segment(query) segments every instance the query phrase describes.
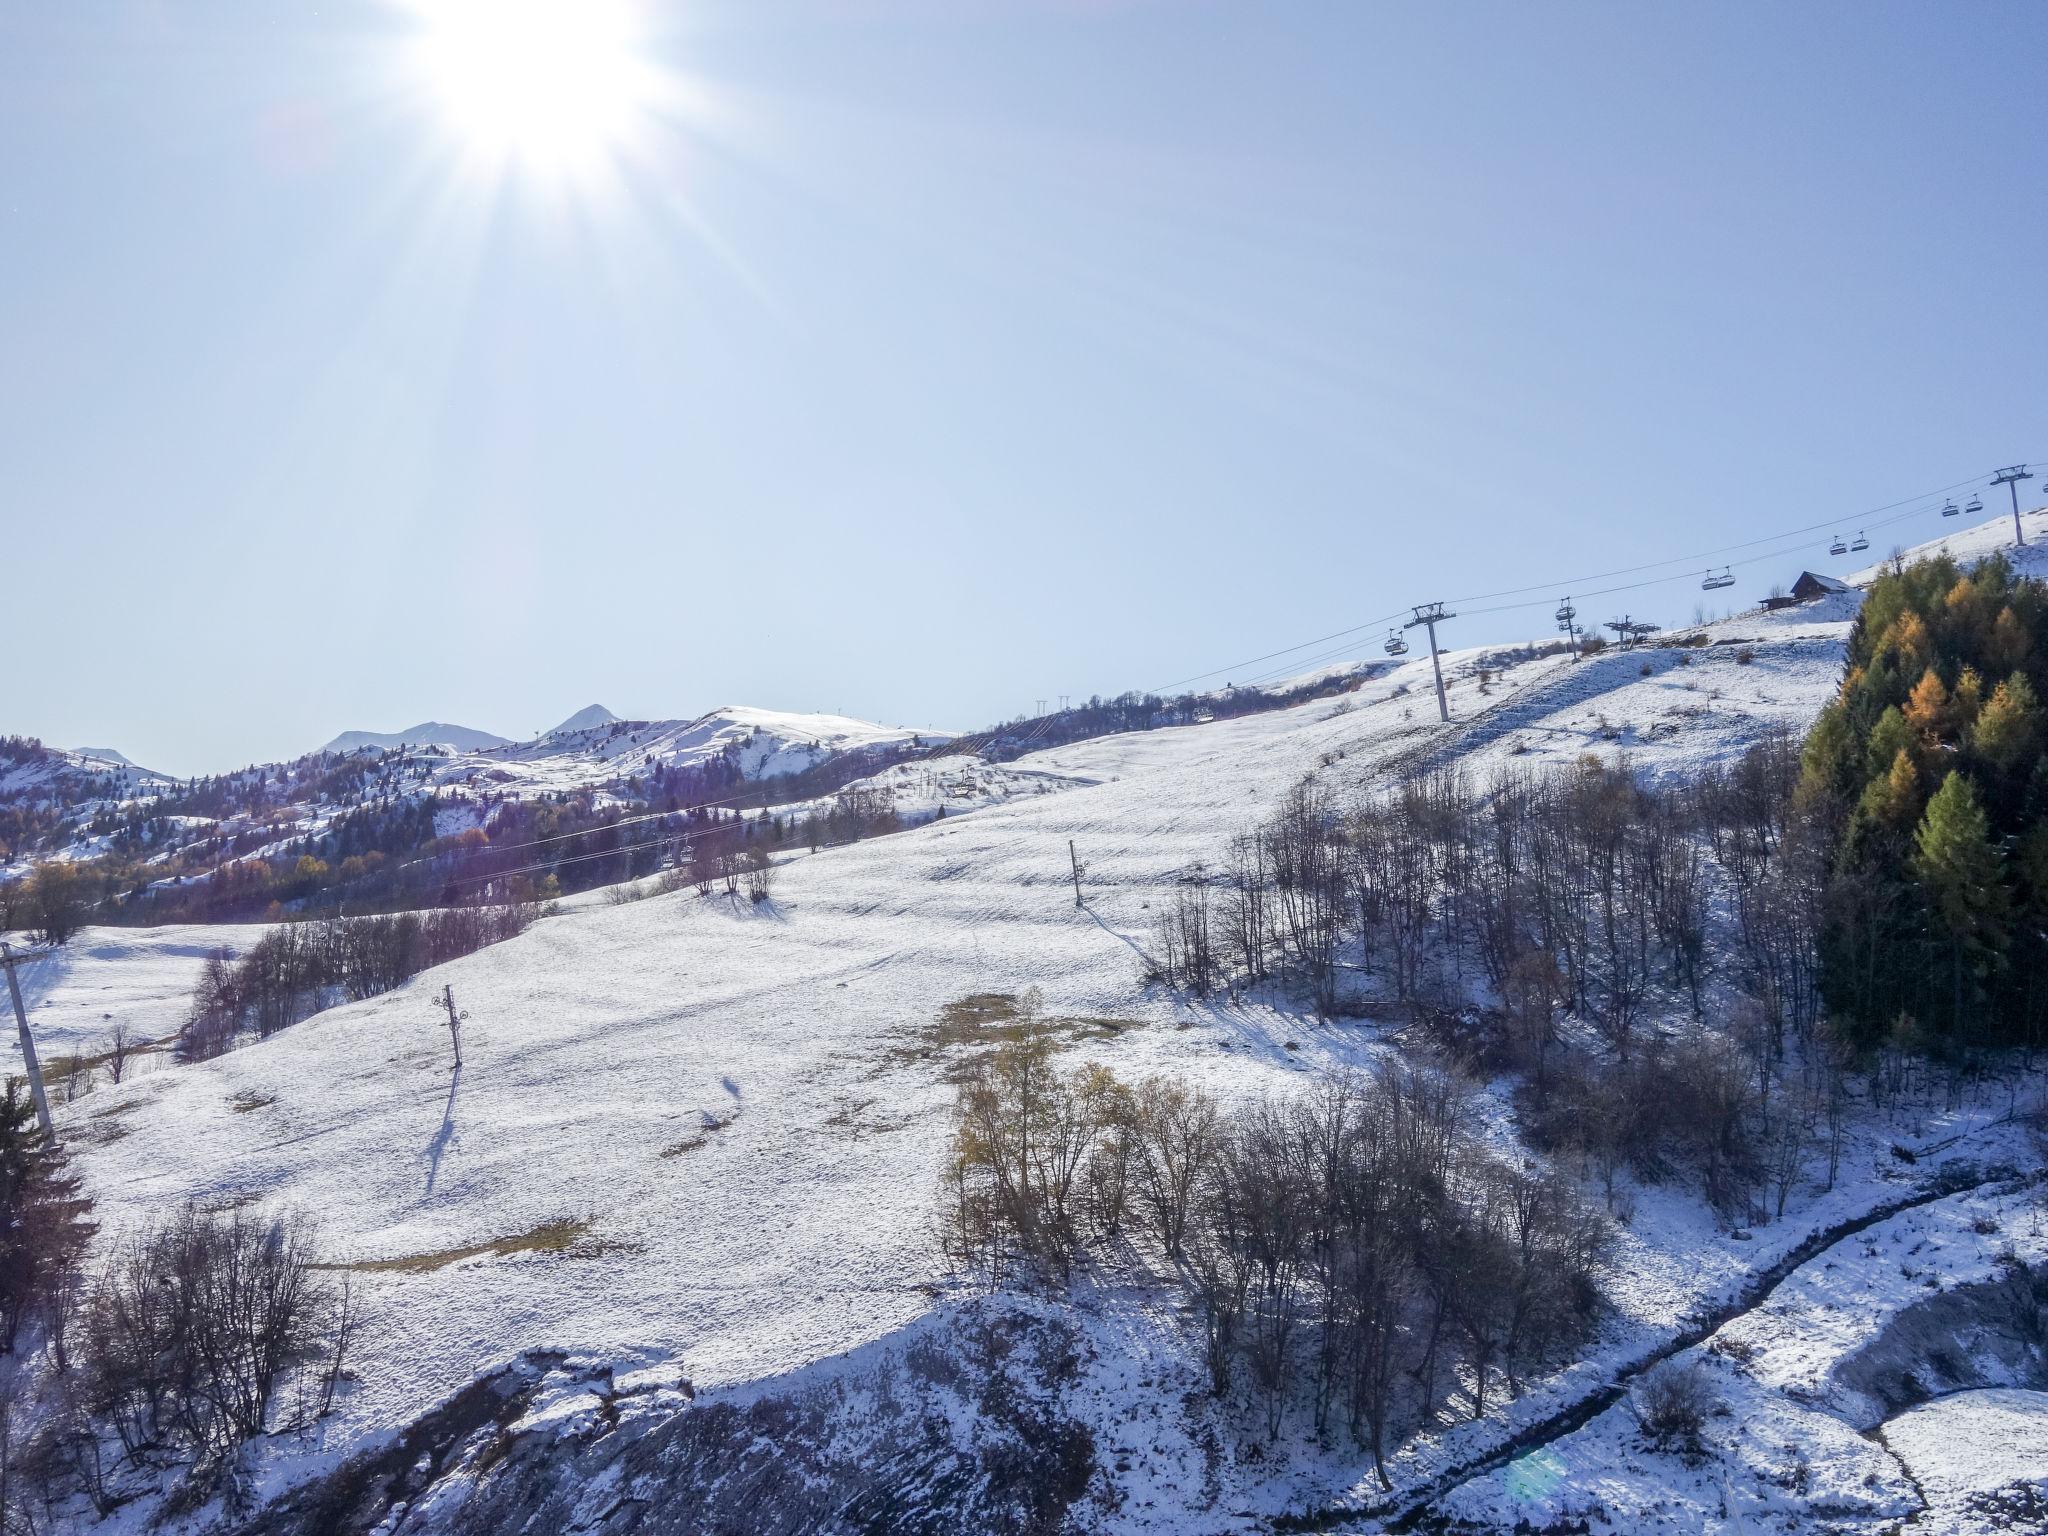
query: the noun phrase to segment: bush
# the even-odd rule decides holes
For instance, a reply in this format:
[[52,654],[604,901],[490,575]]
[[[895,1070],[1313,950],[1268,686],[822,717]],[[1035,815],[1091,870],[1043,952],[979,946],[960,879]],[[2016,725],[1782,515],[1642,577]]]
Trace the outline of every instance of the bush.
[[1633,1409],[1648,1441],[1658,1449],[1674,1452],[1690,1462],[1704,1456],[1703,1432],[1706,1420],[1719,1404],[1703,1369],[1697,1362],[1681,1365],[1667,1361],[1638,1380],[1632,1395]]
[[28,878],[28,907],[33,919],[36,937],[42,942],[53,945],[64,944],[84,921],[87,905],[84,883],[75,867],[64,861],[37,864]]
[[319,1363],[318,1399],[324,1407],[340,1374],[352,1324],[346,1290],[328,1285],[317,1266],[313,1227],[300,1214],[265,1220],[240,1211],[217,1214],[189,1204],[175,1218],[143,1228],[117,1250],[89,1293],[81,1322],[84,1402],[94,1417],[114,1429],[129,1459],[140,1468],[191,1459],[203,1471],[223,1467],[240,1444],[267,1431],[282,1388]]

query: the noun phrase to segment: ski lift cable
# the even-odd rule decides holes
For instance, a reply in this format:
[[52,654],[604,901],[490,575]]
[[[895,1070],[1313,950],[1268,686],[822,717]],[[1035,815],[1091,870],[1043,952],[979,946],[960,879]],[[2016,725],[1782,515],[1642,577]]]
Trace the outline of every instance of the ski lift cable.
[[[1838,518],[1729,544],[1683,556],[1515,588],[1446,598],[1446,602],[1468,604],[1538,592],[1569,591],[1581,583],[1686,565],[1799,536],[1835,529],[1845,520]],[[1160,693],[1322,645],[1372,629],[1405,615],[1411,610],[1406,606],[1393,613],[1314,639],[1200,673],[1149,691]],[[1933,509],[1921,505],[1930,499],[1984,483],[1988,471],[1860,513],[1862,527],[1880,527]],[[1468,610],[1468,614],[1504,611],[1532,604],[1511,604],[1483,610]],[[1877,514],[1906,509],[1889,518],[1878,518]],[[1636,589],[1632,586],[1602,589],[1607,592]],[[1775,553],[1790,553],[1802,544]],[[1649,581],[1636,586],[1656,585]],[[1727,562],[1742,565],[1750,561]]]
[[[1562,582],[1552,582],[1482,594],[1471,594],[1446,598],[1447,602],[1467,603],[1543,590],[1568,589],[1576,583],[1653,570],[1672,564],[1687,564],[1796,536],[1825,530],[1830,532],[1850,519],[1837,518],[1679,557],[1575,577]],[[1863,526],[1880,526],[1875,514],[1909,508],[1887,522],[1918,515],[1925,509],[1916,505],[1951,492],[1980,484],[1987,476],[1979,474],[1933,490],[1870,509],[1859,515]]]
[[[1599,589],[1573,593],[1574,598],[1593,597],[1637,590],[1692,578],[1689,570],[1668,575],[1652,577],[1640,581]],[[1722,564],[1724,569],[1768,562],[1820,545],[1820,541],[1808,539]],[[1547,605],[1552,599],[1542,598],[1523,602],[1500,604],[1484,608],[1465,608],[1465,616],[1475,616]],[[1931,509],[1916,507],[1886,518],[1872,519],[1866,523],[1865,530],[1884,527],[1918,516]],[[1845,543],[1844,553],[1855,547]]]
[[1159,694],[1229,672],[1252,666],[1378,627],[1406,615],[1411,609],[1405,606],[1375,619],[1311,640],[1217,668],[1148,690]]

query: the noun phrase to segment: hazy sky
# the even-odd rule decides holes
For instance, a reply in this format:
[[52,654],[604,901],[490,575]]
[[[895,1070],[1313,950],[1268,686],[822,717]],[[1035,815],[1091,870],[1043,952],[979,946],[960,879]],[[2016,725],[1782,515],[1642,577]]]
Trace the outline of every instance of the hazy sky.
[[[1840,519],[2048,449],[2048,139],[2041,106],[2048,5],[1215,3],[1096,0],[699,0],[612,14],[602,0],[518,0],[507,31],[459,0],[438,9],[356,0],[0,0],[0,551],[6,643],[0,726],[188,772],[296,753],[339,731],[442,718],[521,736],[594,699],[630,716],[687,715],[730,701],[970,728],[1059,696],[1166,684],[1426,600],[1562,580]],[[1697,574],[1586,607],[1682,620],[1700,597]],[[1457,643],[1548,631],[1548,608],[1474,616],[1445,632]],[[1815,550],[1738,568],[1742,599],[1827,558]],[[1934,535],[1927,516],[1872,535],[1881,548]]]

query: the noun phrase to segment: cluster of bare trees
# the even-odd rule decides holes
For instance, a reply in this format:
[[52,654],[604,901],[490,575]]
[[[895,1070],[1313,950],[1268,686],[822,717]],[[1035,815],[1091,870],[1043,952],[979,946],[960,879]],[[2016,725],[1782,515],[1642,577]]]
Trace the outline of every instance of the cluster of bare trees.
[[359,1321],[349,1285],[326,1279],[309,1222],[297,1215],[265,1220],[243,1212],[215,1213],[191,1204],[125,1239],[51,1334],[54,1369],[43,1385],[44,1407],[20,1445],[7,1447],[13,1465],[11,1529],[37,1529],[36,1508],[48,1517],[81,1497],[102,1517],[180,1468],[193,1471],[188,1489],[196,1502],[219,1486],[242,1444],[287,1422],[304,1422],[328,1411],[347,1364]]
[[1831,1189],[1843,1154],[1850,1104],[1846,1071],[1838,1052],[1820,1048],[1782,1061],[1771,1052],[1771,1028],[1760,1007],[1744,1006],[1731,1032],[1695,1027],[1675,1037],[1648,1036],[1627,1059],[1576,1057],[1524,1088],[1523,1129],[1537,1145],[1569,1158],[1604,1189],[1610,1209],[1626,1216],[1629,1205],[1617,1182],[1624,1170],[1646,1181],[1688,1179],[1708,1202],[1731,1219],[1760,1220],[1783,1215],[1791,1193],[1809,1176]]
[[1339,1010],[1339,960],[1351,952],[1404,1003],[1456,1007],[1482,989],[1501,1001],[1504,1019],[1547,1041],[1554,1011],[1565,1008],[1595,1023],[1623,1056],[1660,989],[1700,1011],[1709,971],[1710,914],[1716,890],[1726,888],[1735,918],[1736,980],[1762,1004],[1774,1030],[1809,1031],[1819,1010],[1814,963],[1822,857],[1816,843],[1792,809],[1799,748],[1790,736],[1773,736],[1729,767],[1682,786],[1645,786],[1626,765],[1588,759],[1565,770],[1504,772],[1483,785],[1452,769],[1423,775],[1383,798],[1344,813],[1314,784],[1299,785],[1269,821],[1235,840],[1221,876],[1189,870],[1160,918],[1160,975],[1174,984],[1202,993],[1230,979],[1257,981],[1279,972],[1299,981],[1323,1015]]
[[1058,1042],[1040,1019],[1037,994],[1020,1000],[1016,1039],[973,1060],[963,1081],[957,1111],[954,1152],[946,1173],[946,1237],[953,1256],[997,1278],[1019,1258],[1064,1275],[1086,1243],[1118,1237],[1136,1211],[1172,1255],[1181,1250],[1197,1181],[1213,1149],[1218,1129],[1218,1109],[1207,1097],[1163,1077],[1130,1087],[1099,1066],[1066,1073],[1054,1065]]
[[1496,1375],[1515,1393],[1526,1373],[1548,1363],[1591,1322],[1607,1227],[1557,1175],[1504,1158],[1474,1138],[1467,1094],[1455,1078],[1428,1067],[1390,1063],[1368,1075],[1340,1075],[1286,1102],[1263,1104],[1232,1120],[1204,1181],[1189,1259],[1205,1317],[1213,1383],[1220,1393],[1240,1374],[1275,1435],[1289,1406],[1304,1400],[1318,1435],[1345,1429],[1381,1463],[1391,1436],[1435,1413],[1452,1382],[1463,1387],[1473,1416],[1483,1413]]
[[[1797,739],[1773,733],[1728,765],[1676,786],[1641,783],[1626,763],[1503,773],[1480,785],[1452,770],[1425,775],[1366,805],[1342,812],[1323,789],[1303,783],[1267,822],[1235,839],[1220,874],[1194,868],[1175,887],[1158,920],[1155,967],[1161,979],[1196,993],[1275,977],[1295,985],[1326,1016],[1347,1006],[1339,986],[1349,962],[1358,985],[1409,1006],[1455,1055],[1527,1075],[1524,1107],[1538,1142],[1574,1153],[1615,1199],[1621,1169],[1652,1179],[1687,1172],[1719,1210],[1756,1219],[1779,1212],[1813,1157],[1825,1152],[1830,1184],[1841,1150],[1845,1104],[1842,1065],[1819,1023],[1818,946],[1827,858],[1819,821],[1800,810]],[[1645,1023],[1676,1008],[1703,1021],[1712,982],[1722,1017],[1674,1037]],[[1602,1048],[1557,1050],[1568,1019],[1575,1043]]]
[[423,969],[466,955],[522,932],[536,917],[536,907],[524,903],[443,908],[428,911],[318,920],[282,925],[266,934],[237,962],[221,951],[208,959],[177,1044],[181,1060],[205,1059],[220,1054],[246,1033],[267,1036],[339,1001],[359,1001],[394,989]]
[[768,848],[748,837],[742,823],[735,820],[680,846],[676,863],[678,878],[693,884],[699,895],[709,895],[719,887],[729,896],[736,896],[743,890],[751,902],[758,904],[770,899],[775,866]]
[[1062,1277],[1089,1246],[1127,1239],[1173,1269],[1198,1303],[1213,1391],[1252,1403],[1274,1436],[1290,1411],[1308,1415],[1317,1434],[1349,1433],[1381,1463],[1387,1444],[1462,1388],[1476,1417],[1498,1378],[1514,1393],[1524,1374],[1550,1361],[1590,1323],[1607,1227],[1557,1175],[1502,1158],[1474,1137],[1467,1093],[1450,1074],[1392,1063],[1370,1074],[1342,1074],[1306,1094],[1229,1113],[1200,1090],[1165,1076],[1128,1086],[1099,1065],[1059,1071],[1049,1033],[1028,1026],[1017,1040],[981,1057],[963,1085],[944,1191],[945,1233],[953,1257],[995,1277],[1019,1261]]

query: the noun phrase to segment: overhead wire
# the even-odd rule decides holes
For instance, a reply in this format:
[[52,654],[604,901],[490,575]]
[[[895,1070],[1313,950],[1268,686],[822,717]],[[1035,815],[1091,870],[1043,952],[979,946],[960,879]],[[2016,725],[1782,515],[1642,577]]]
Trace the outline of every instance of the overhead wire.
[[[1718,556],[1845,526],[1882,527],[1936,510],[1931,504],[1937,497],[1987,482],[1991,470],[1855,514],[1809,524],[1680,556],[1507,589],[1454,596],[1442,601],[1460,605],[1528,594],[1571,592],[1574,597],[1604,596],[1685,579],[1691,572],[1673,571],[1667,575],[1587,592],[1574,591],[1580,584],[1712,560]],[[1300,643],[1193,675],[1150,691],[1161,693],[1354,636],[1405,616],[1412,610],[1406,606],[1389,614]],[[1542,606],[1554,599],[1547,597],[1470,611],[1460,617]],[[1814,541],[1810,540],[1723,565],[1750,564],[1792,553]],[[1269,671],[1256,680],[1270,680],[1275,674]],[[1277,675],[1284,675],[1298,663],[1291,663]]]

